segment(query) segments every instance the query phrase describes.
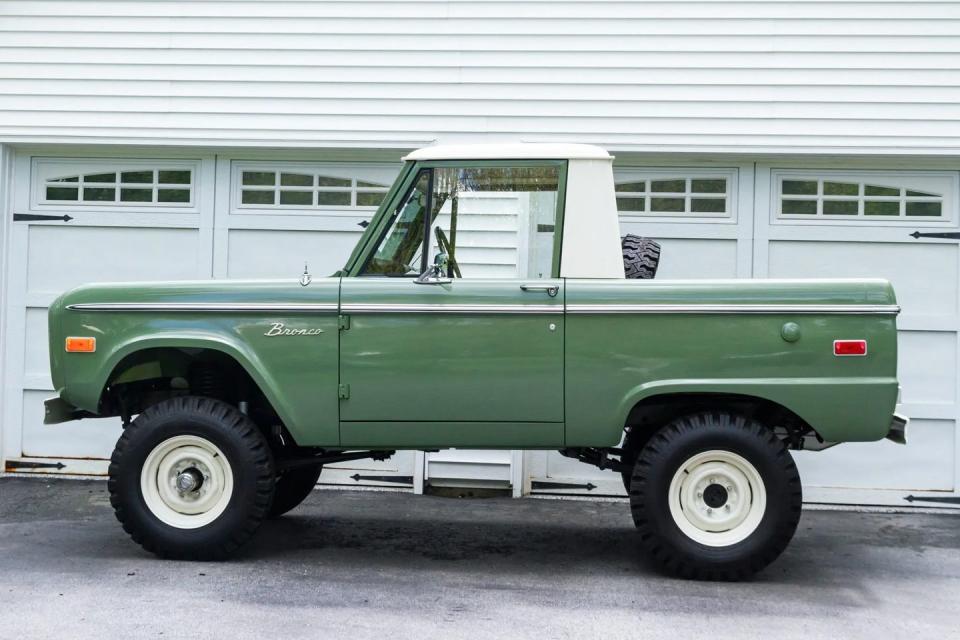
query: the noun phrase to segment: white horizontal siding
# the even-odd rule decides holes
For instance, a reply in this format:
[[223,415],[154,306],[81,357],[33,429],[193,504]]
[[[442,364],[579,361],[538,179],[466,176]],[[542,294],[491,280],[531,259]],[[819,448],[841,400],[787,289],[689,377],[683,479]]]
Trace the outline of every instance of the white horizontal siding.
[[624,150],[788,151],[952,154],[960,151],[960,2],[810,1],[587,2],[583,1],[290,2],[244,0],[61,2],[25,1],[0,4],[0,140],[302,146],[347,145],[414,146],[431,142],[498,138],[593,142]]

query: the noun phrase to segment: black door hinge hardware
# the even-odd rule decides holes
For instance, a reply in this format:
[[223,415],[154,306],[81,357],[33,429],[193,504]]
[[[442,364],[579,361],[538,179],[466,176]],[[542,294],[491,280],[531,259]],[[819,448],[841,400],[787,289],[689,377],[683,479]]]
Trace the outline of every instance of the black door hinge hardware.
[[366,475],[362,475],[358,473],[349,477],[358,483],[362,480],[367,481],[413,485],[413,476],[388,476]]
[[5,466],[7,471],[18,469],[55,469],[59,470],[65,468],[65,465],[61,462],[52,463],[16,460],[7,460]]
[[13,222],[28,221],[59,221],[68,222],[74,218],[68,215],[57,216],[59,215],[25,214],[13,214]]
[[913,503],[914,501],[923,502],[930,502],[950,504],[960,504],[960,497],[927,497],[908,495],[904,499],[909,502]]
[[907,234],[915,239],[923,237],[931,238],[954,239],[960,239],[960,232],[938,232],[922,233],[918,231],[909,234]]
[[364,220],[357,223],[358,225],[359,226],[365,229],[369,226],[370,222],[366,220]]
[[532,481],[531,486],[532,490],[561,489],[567,490],[578,489],[584,489],[588,491],[591,491],[597,487],[591,483],[581,484],[556,482],[536,481]]

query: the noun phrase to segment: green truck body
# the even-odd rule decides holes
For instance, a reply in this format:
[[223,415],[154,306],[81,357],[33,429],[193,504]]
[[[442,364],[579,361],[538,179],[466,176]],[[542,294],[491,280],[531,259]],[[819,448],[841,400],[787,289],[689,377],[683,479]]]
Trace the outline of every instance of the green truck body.
[[[408,280],[353,277],[349,273],[302,286],[296,281],[94,285],[73,290],[55,301],[49,314],[53,378],[63,402],[95,415],[109,386],[146,378],[187,378],[187,358],[161,357],[162,350],[209,349],[232,357],[258,385],[298,444],[306,446],[395,449],[449,447],[516,448],[606,447],[618,444],[631,409],[643,401],[667,394],[718,393],[760,398],[782,405],[806,421],[826,442],[878,440],[886,436],[897,397],[895,301],[891,285],[882,281],[765,281],[547,280],[532,282],[558,287],[557,296],[520,290],[523,280],[463,280],[428,288]],[[834,356],[833,341],[847,338],[867,339],[869,355],[861,358]],[[95,353],[66,353],[62,344],[67,336],[97,336]],[[787,325],[797,325],[798,340],[783,336]]]

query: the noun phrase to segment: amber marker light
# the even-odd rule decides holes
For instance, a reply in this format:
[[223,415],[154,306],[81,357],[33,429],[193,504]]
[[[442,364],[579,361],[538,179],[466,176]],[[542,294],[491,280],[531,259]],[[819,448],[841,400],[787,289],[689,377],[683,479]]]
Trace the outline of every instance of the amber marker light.
[[65,350],[72,353],[91,353],[96,351],[96,338],[92,337],[66,337]]

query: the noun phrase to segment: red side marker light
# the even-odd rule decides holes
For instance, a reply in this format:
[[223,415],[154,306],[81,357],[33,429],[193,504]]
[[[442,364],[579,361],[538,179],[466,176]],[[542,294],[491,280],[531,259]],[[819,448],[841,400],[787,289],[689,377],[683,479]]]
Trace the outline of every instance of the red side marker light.
[[834,356],[865,356],[867,353],[867,344],[866,340],[835,340],[833,344]]
[[96,338],[92,337],[67,337],[66,340],[65,349],[67,352],[78,353],[91,353],[96,351]]

